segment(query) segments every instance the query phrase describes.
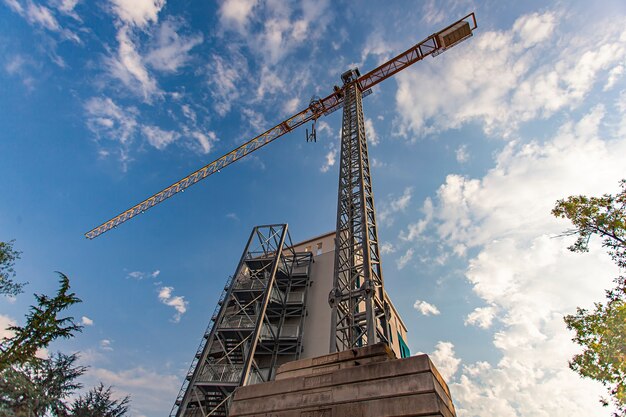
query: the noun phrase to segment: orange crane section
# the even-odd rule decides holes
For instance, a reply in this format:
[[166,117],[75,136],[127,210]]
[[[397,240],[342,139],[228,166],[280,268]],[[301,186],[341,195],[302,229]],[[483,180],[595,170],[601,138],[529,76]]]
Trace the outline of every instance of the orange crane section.
[[[331,113],[340,108],[343,103],[343,88],[335,86],[333,92],[324,98],[312,100],[307,108],[292,116],[233,150],[123,212],[89,231],[84,235],[89,239],[93,239],[140,214],[207,177],[231,164],[306,123]],[[407,50],[371,71],[359,77],[357,83],[359,89],[364,95],[377,84],[430,55],[436,56],[462,41],[472,36],[472,31],[477,28],[475,13],[471,13],[449,26],[423,40]]]

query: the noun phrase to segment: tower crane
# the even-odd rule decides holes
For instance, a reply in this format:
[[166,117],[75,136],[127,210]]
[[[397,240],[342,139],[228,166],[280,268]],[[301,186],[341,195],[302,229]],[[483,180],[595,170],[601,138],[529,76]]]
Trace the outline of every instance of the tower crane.
[[[334,86],[333,91],[325,97],[312,99],[309,106],[233,150],[91,230],[84,235],[90,240],[116,227],[288,133],[302,125],[343,108],[336,231],[333,288],[328,298],[332,313],[330,353],[379,342],[389,342],[388,326],[389,308],[385,300],[373,193],[362,105],[362,98],[371,92],[372,87],[428,56],[436,56],[453,46],[471,37],[477,25],[474,13],[470,14],[424,39],[402,53],[363,75],[356,67],[341,74],[342,86]],[[314,126],[312,132],[307,134],[307,140],[316,140]]]

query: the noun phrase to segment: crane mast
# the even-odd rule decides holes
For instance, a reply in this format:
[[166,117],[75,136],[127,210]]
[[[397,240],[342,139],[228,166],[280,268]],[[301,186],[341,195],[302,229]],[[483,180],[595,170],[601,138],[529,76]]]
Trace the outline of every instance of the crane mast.
[[388,317],[388,307],[385,301],[373,194],[362,103],[362,94],[356,82],[358,78],[358,70],[354,69],[341,75],[344,82],[344,97],[339,174],[339,185],[335,245],[335,253],[333,287],[329,296],[329,303],[332,309],[331,322],[330,352],[341,351],[352,348],[389,340],[387,321]]
[[424,42],[379,67],[361,78],[358,69],[349,70],[342,75],[343,87],[343,109],[335,247],[333,287],[329,295],[329,303],[332,309],[331,318],[330,353],[382,342],[389,344],[389,326],[390,308],[386,299],[381,263],[372,183],[362,104],[362,92],[370,87],[368,81],[375,79],[374,73],[387,78],[404,68],[403,59],[412,62],[426,47],[433,46],[429,53],[434,55],[472,35],[470,24],[462,19],[426,40],[434,41],[434,45]]

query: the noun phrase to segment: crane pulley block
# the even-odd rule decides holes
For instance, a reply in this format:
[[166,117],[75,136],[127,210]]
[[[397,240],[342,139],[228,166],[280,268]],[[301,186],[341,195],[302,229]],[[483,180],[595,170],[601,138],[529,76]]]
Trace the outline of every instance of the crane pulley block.
[[355,81],[361,76],[359,69],[355,67],[355,68],[349,70],[345,72],[341,75],[341,78],[344,84],[345,85]]

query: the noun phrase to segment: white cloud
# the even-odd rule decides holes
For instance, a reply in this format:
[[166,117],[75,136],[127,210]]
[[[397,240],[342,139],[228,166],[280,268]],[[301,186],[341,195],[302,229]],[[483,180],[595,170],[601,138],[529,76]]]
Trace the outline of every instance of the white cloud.
[[393,198],[390,196],[388,200],[382,200],[380,204],[381,208],[378,213],[378,219],[381,224],[389,225],[393,224],[394,220],[392,215],[399,212],[405,212],[407,207],[410,203],[412,197],[413,187],[406,187],[403,192],[401,196],[397,198]]
[[[4,3],[12,10],[17,13],[27,21],[31,25],[38,26],[53,32],[60,34],[63,39],[72,41],[76,43],[81,43],[80,38],[73,32],[62,27],[53,13],[51,9],[45,6],[29,1],[23,6],[18,0],[4,0]],[[54,46],[48,51],[51,58],[58,66],[65,67],[64,61],[54,51]],[[63,4],[57,6],[61,12],[65,12],[61,8]],[[51,45],[56,45],[53,41]]]
[[146,125],[142,127],[142,132],[146,137],[149,143],[153,146],[159,150],[162,150],[170,144],[176,141],[180,136],[179,132],[171,131],[167,131],[160,128],[156,126],[150,126]]
[[278,70],[273,70],[266,66],[264,66],[261,70],[260,80],[258,84],[257,91],[257,99],[259,100],[263,99],[266,94],[273,94],[279,92],[284,91],[286,87],[283,77],[279,76]]
[[392,253],[396,252],[396,249],[393,244],[392,244],[388,242],[383,242],[380,247],[380,253],[381,255],[385,254]]
[[155,270],[152,272],[132,271],[128,273],[127,277],[130,278],[138,280],[142,280],[146,278],[156,278],[160,275],[161,271],[159,270]]
[[324,173],[328,172],[331,167],[335,165],[336,161],[337,154],[337,150],[333,145],[330,150],[327,153],[325,157],[326,160],[324,164],[320,169],[321,172]]
[[143,97],[145,102],[150,103],[154,96],[160,96],[162,93],[158,86],[156,81],[149,73],[144,63],[144,60],[137,50],[132,38],[132,32],[128,26],[123,26],[118,29],[116,37],[119,45],[116,56],[109,56],[105,61],[111,76],[120,80],[127,89]]
[[432,200],[429,197],[425,199],[423,206],[421,210],[425,217],[414,223],[409,224],[406,231],[401,231],[399,235],[400,239],[407,241],[416,241],[424,232],[432,220],[434,212],[434,208]]
[[556,18],[553,13],[546,13],[542,14],[536,13],[526,15],[522,16],[516,20],[513,26],[513,31],[522,43],[523,47],[528,48],[545,41],[549,39],[553,33],[555,28],[555,22]]
[[[221,29],[236,30],[260,60],[271,66],[276,64],[298,47],[305,45],[311,48],[311,43],[323,34],[327,25],[330,20],[328,7],[329,0],[303,0],[295,3],[271,1],[263,2],[258,2],[254,0],[228,0],[223,2],[219,11]],[[248,23],[257,17],[254,25]],[[315,30],[311,29],[315,24]]]
[[174,296],[172,295],[174,288],[172,287],[165,286],[159,288],[158,293],[158,297],[161,302],[166,305],[172,307],[177,311],[173,318],[173,322],[179,322],[183,314],[186,312],[188,303],[184,298],[184,296]]
[[[611,153],[613,148],[621,149],[624,145],[619,141],[603,141],[599,139],[597,131],[605,112],[603,106],[597,106],[577,123],[567,123],[563,125],[553,140],[544,145],[533,142],[522,144],[511,141],[498,156],[496,167],[482,180],[472,179],[450,174],[438,192],[440,203],[437,208],[438,216],[445,220],[438,225],[439,235],[450,242],[461,243],[469,247],[490,243],[493,235],[508,237],[519,232],[516,225],[524,225],[527,232],[538,236],[544,233],[558,233],[559,222],[551,219],[550,210],[556,200],[570,194],[590,192],[598,188],[596,177],[610,178],[612,174],[615,182],[622,175],[617,168],[622,164]],[[593,165],[596,175],[581,175],[581,169],[584,165],[586,173]],[[515,181],[515,187],[511,187],[510,181]],[[610,164],[611,159],[616,161],[614,166]]]
[[455,154],[457,162],[462,163],[466,163],[469,159],[469,154],[467,150],[467,146],[465,145],[461,145],[456,149]]
[[115,13],[123,22],[140,27],[146,26],[147,24],[156,22],[158,19],[158,14],[165,4],[165,0],[110,0],[112,4]]
[[119,107],[113,100],[107,97],[105,98],[94,97],[85,102],[85,107],[88,117],[88,127],[95,133],[99,135],[105,135],[107,138],[112,139],[124,144],[130,141],[137,126],[136,117],[137,113],[136,109],[132,107],[128,108]]
[[297,111],[300,104],[300,99],[297,97],[295,97],[291,99],[286,101],[284,107],[283,106],[283,111],[291,115]]
[[398,270],[400,270],[404,268],[412,259],[414,254],[414,250],[413,248],[409,248],[400,258],[396,260],[396,265]]
[[69,16],[73,17],[75,19],[80,20],[79,16],[76,13],[74,9],[80,0],[55,0],[53,3],[58,10],[62,13]]
[[220,22],[224,26],[243,30],[247,24],[253,9],[257,4],[258,0],[226,0],[222,2],[219,10]]
[[183,115],[193,123],[195,124],[197,120],[197,116],[195,110],[194,112],[188,104],[184,104],[182,105],[181,106],[181,110],[183,113]]
[[81,319],[81,324],[85,326],[91,326],[94,324],[93,320],[85,316],[82,316]]
[[612,286],[611,279],[617,274],[616,267],[597,244],[588,254],[573,254],[566,249],[571,239],[553,238],[569,227],[566,221],[554,218],[549,212],[557,199],[579,194],[596,195],[616,191],[618,180],[623,177],[623,157],[626,153],[626,140],[622,138],[600,139],[605,111],[603,106],[597,106],[577,122],[565,122],[552,139],[542,143],[510,143],[497,155],[495,167],[481,178],[474,179],[450,174],[439,190],[435,211],[436,231],[449,247],[475,248],[475,255],[469,260],[465,275],[475,294],[489,307],[476,309],[467,319],[467,323],[486,328],[497,318],[500,327],[493,337],[493,344],[501,356],[499,362],[489,366],[469,365],[451,387],[459,415],[497,415],[515,417],[560,415],[577,416],[599,415],[602,409],[598,402],[603,387],[592,381],[580,378],[568,368],[568,361],[578,349],[564,325],[563,316],[574,312],[577,306],[586,307],[603,298],[603,289]]
[[208,154],[212,149],[214,143],[218,140],[215,133],[212,131],[207,131],[204,133],[198,131],[194,131],[189,134],[198,142],[199,149],[202,154]]
[[163,72],[174,73],[180,68],[187,64],[190,59],[189,53],[193,48],[202,43],[204,37],[200,34],[186,36],[182,36],[177,33],[181,30],[181,24],[173,20],[166,20],[160,26],[156,34],[156,41],[154,47],[145,57],[145,62],[155,69]]
[[437,7],[441,5],[441,3],[434,0],[428,0],[423,3],[422,10],[422,18],[424,22],[430,25],[438,24],[443,22],[446,16],[444,12],[443,8]]
[[23,14],[24,10],[22,6],[18,0],[4,0],[5,4],[11,9],[15,12],[19,14]]
[[251,108],[243,108],[241,111],[242,115],[242,119],[248,122],[249,125],[254,129],[255,135],[259,134],[267,129],[267,123],[262,113],[254,110]]
[[409,204],[411,200],[412,196],[412,191],[413,191],[412,187],[406,187],[403,193],[399,198],[391,200],[390,205],[392,212],[405,211]]
[[[99,155],[104,158],[109,156],[113,153],[118,157],[124,171],[131,160],[128,150],[138,126],[137,118],[138,112],[135,107],[123,107],[119,106],[111,99],[107,97],[93,97],[86,102],[84,106],[87,117],[87,126],[96,136],[98,143],[101,147],[98,151]],[[113,152],[107,149],[111,144],[118,145]],[[106,139],[109,143],[101,139]]]
[[11,317],[4,315],[0,314],[0,340],[9,338],[13,337],[14,333],[14,332],[7,329],[8,327],[15,326],[17,323]]
[[325,132],[325,134],[329,136],[327,137],[332,137],[333,135],[333,130],[332,128],[327,122],[322,120],[318,120],[316,129],[318,133],[322,133]]
[[99,345],[100,349],[104,351],[112,351],[114,350],[112,346],[112,341],[108,339],[102,339],[101,341],[100,339]]
[[28,7],[26,13],[27,18],[30,23],[37,24],[49,30],[54,31],[60,31],[60,26],[58,22],[51,12],[51,10],[44,6],[38,5],[34,3],[29,2]]
[[440,341],[435,347],[435,351],[429,355],[431,360],[446,382],[448,381],[454,376],[458,369],[461,362],[461,360],[455,356],[454,346],[452,343]]
[[376,58],[374,65],[377,66],[389,60],[394,49],[388,42],[383,39],[383,35],[380,31],[375,31],[368,36],[363,50],[361,54],[361,62],[356,65],[359,68],[364,67],[369,56],[375,56]]
[[241,85],[247,73],[247,61],[241,54],[231,51],[227,60],[215,53],[207,66],[208,82],[211,91],[211,95],[214,100],[213,107],[219,115],[224,116],[230,111],[232,104],[240,97],[241,91]]
[[606,83],[604,87],[603,86],[603,91],[607,91],[611,89],[621,78],[624,73],[624,67],[621,63],[610,70],[608,78]]
[[29,91],[33,91],[36,80],[31,74],[28,68],[33,66],[33,62],[29,57],[18,54],[10,57],[5,58],[4,70],[10,75],[19,77],[24,85]]
[[[620,93],[620,96],[616,103],[616,107],[619,109],[622,114],[626,114],[626,90],[622,90]],[[626,117],[622,117],[617,129],[616,137],[626,137]]]
[[[399,116],[394,124],[398,134],[416,139],[419,135],[435,133],[474,121],[481,123],[485,133],[507,137],[523,122],[533,119],[550,117],[558,110],[578,107],[603,73],[623,62],[626,55],[626,34],[623,21],[618,20],[600,27],[586,27],[576,35],[569,33],[562,36],[555,24],[560,18],[554,12],[521,16],[508,31],[478,31],[474,38],[441,55],[432,61],[420,63],[419,71],[407,70],[396,76],[399,86],[396,97]],[[425,85],[437,85],[441,87],[415,95],[414,91]]]
[[425,316],[434,315],[439,315],[440,313],[439,309],[436,306],[425,301],[420,300],[416,300],[413,306],[413,308],[420,312],[421,314]]
[[479,307],[472,311],[467,317],[465,321],[465,325],[475,325],[481,328],[486,329],[491,327],[496,312],[493,307]]
[[379,138],[375,129],[374,126],[372,119],[366,117],[365,120],[365,125],[366,135],[369,145],[370,143],[373,147],[379,144]]

